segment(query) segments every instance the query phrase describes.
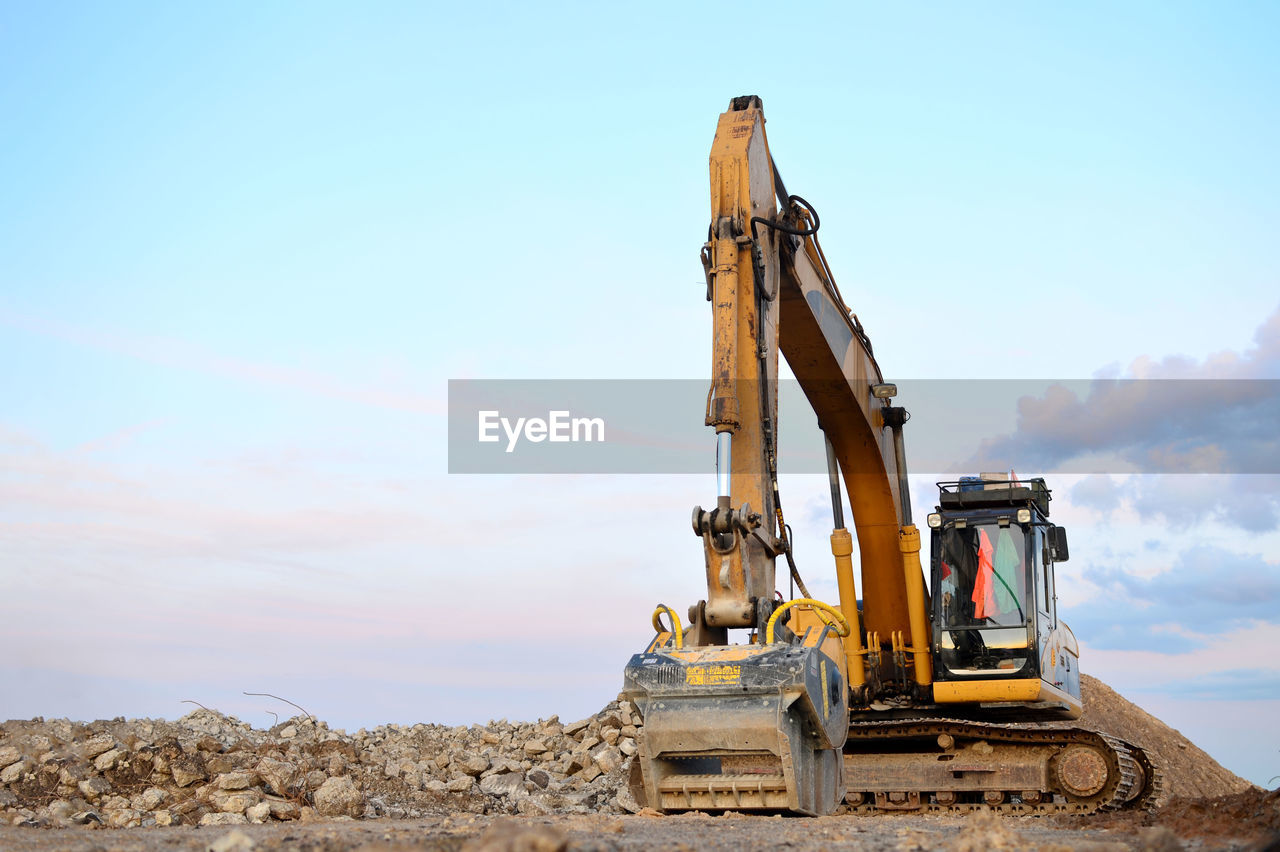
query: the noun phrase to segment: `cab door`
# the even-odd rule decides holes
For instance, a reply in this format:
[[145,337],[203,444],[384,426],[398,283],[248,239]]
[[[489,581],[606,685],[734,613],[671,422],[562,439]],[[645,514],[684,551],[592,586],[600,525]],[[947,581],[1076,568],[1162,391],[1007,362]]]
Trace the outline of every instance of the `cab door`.
[[1030,578],[1035,590],[1035,633],[1034,640],[1041,678],[1052,685],[1056,680],[1055,673],[1058,653],[1054,650],[1056,622],[1055,603],[1052,584],[1053,574],[1051,562],[1047,563],[1048,555],[1046,544],[1045,528],[1037,525],[1032,528],[1030,547]]

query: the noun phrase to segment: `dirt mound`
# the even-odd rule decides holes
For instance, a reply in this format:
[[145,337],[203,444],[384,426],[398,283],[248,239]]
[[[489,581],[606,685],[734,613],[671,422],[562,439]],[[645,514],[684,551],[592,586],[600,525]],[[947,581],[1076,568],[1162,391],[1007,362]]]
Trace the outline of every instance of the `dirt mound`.
[[1224,768],[1180,733],[1118,694],[1104,683],[1086,674],[1081,674],[1081,686],[1085,712],[1081,722],[1086,726],[1106,732],[1144,748],[1164,772],[1164,799],[1180,798],[1195,799],[1220,797],[1255,789],[1253,784]]
[[1271,840],[1280,845],[1280,790],[1266,792],[1255,787],[1240,793],[1206,799],[1174,799],[1159,814],[1159,823],[1182,838],[1195,837],[1210,839],[1229,837],[1256,841]]
[[1228,795],[1203,799],[1175,798],[1155,813],[1114,812],[1082,817],[1077,816],[1052,818],[1056,825],[1080,829],[1103,830],[1114,834],[1140,837],[1143,849],[1246,849],[1255,852],[1272,852],[1280,849],[1280,790],[1268,792],[1252,786],[1249,790]]

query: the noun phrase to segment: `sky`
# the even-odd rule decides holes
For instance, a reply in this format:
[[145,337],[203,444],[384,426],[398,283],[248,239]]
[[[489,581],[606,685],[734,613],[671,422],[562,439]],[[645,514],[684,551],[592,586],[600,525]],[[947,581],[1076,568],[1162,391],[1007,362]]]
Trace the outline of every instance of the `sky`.
[[[1019,473],[1050,476],[1056,520],[1070,529],[1073,556],[1058,578],[1059,607],[1082,643],[1082,667],[1179,729],[1238,774],[1272,787],[1280,766],[1280,472],[1269,404],[1226,391],[1280,378],[1280,66],[1273,56],[1280,9],[1263,4],[808,4],[784,15],[776,4],[227,3],[0,4],[0,648],[0,718],[179,716],[197,701],[261,725],[292,708],[244,692],[273,692],[346,729],[395,722],[584,717],[615,695],[627,657],[646,643],[655,600],[681,608],[703,596],[700,543],[687,532],[689,507],[714,500],[709,429],[707,472],[672,475],[448,474],[448,381],[474,379],[707,379],[711,323],[698,256],[708,219],[706,158],[719,114],[737,94],[762,96],[772,151],[789,188],[821,211],[823,248],[889,379],[1099,381],[1074,397],[1033,396],[955,467],[1013,454]],[[794,473],[781,480],[802,568],[832,598],[824,557],[829,520],[823,477]],[[916,506],[931,505],[935,471],[912,469]],[[1112,379],[1189,381],[1142,383],[1143,397],[1107,392]]]

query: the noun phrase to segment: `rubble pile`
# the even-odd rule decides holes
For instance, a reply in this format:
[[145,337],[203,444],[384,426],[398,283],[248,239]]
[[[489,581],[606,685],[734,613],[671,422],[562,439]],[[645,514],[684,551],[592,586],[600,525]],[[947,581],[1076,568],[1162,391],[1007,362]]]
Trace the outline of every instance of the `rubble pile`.
[[186,824],[223,825],[272,821],[388,817],[410,818],[461,812],[498,814],[617,813],[639,810],[625,783],[641,723],[637,709],[627,701],[614,701],[593,717],[565,725],[557,717],[530,723],[493,722],[474,726],[388,725],[350,735],[309,717],[296,717],[264,730],[205,708],[175,721],[118,719],[84,724],[63,720],[10,721],[0,727],[0,809],[7,823],[31,825],[99,824],[110,827]]
[[[161,825],[222,825],[278,821],[432,817],[453,814],[605,814],[640,811],[627,782],[643,725],[636,707],[618,699],[590,718],[564,725],[557,717],[528,723],[495,722],[474,726],[386,725],[348,735],[308,716],[293,718],[262,731],[231,716],[202,708],[176,721],[115,719],[84,724],[61,719],[4,722],[0,727],[0,821],[33,826],[95,825],[117,827]],[[1113,733],[1143,746],[1164,771],[1166,793],[1192,801],[1234,796],[1247,798],[1263,792],[1222,767],[1178,733],[1089,676],[1082,676],[1087,714],[1079,723]]]

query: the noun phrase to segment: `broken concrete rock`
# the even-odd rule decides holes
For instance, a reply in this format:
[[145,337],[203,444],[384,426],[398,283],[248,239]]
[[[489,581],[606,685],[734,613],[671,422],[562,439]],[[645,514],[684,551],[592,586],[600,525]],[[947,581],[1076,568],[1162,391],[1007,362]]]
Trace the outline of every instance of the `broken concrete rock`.
[[591,754],[593,760],[603,773],[610,773],[618,769],[621,765],[622,759],[619,753],[610,746],[605,745]]
[[287,801],[271,800],[262,804],[268,804],[270,814],[274,819],[281,820],[294,820],[299,818],[301,809],[297,804]]
[[490,763],[487,758],[480,756],[476,756],[467,759],[458,764],[458,769],[466,775],[475,776],[479,775],[489,768]]
[[173,762],[170,766],[170,772],[175,782],[178,787],[186,787],[192,784],[205,779],[207,775],[201,762],[196,758],[187,758]]
[[93,802],[97,800],[111,789],[111,785],[105,778],[99,777],[92,777],[79,782],[78,788],[87,801]]
[[127,750],[122,748],[111,748],[94,759],[94,765],[97,770],[102,771],[106,771],[116,767],[128,754]]
[[256,765],[254,771],[257,775],[277,796],[288,796],[297,791],[301,781],[301,773],[297,765],[290,762],[264,757]]
[[243,814],[235,813],[207,813],[200,819],[198,824],[202,826],[214,826],[237,825],[247,824],[248,820]]
[[244,813],[259,802],[261,797],[256,791],[242,790],[231,792],[218,790],[209,795],[209,802],[217,811],[225,813]]
[[328,778],[313,794],[316,811],[325,816],[361,816],[364,810],[364,797],[351,778],[345,775]]
[[525,793],[524,777],[521,773],[507,773],[505,774],[488,776],[480,781],[479,787],[481,791],[488,795],[496,797],[511,797]]
[[617,768],[626,762],[616,721],[627,720],[618,704],[610,704],[601,715],[616,716],[615,724],[603,724],[599,716],[564,724],[557,718],[528,723],[497,721],[481,726],[387,725],[350,735],[299,717],[261,731],[231,717],[202,708],[176,721],[119,719],[85,724],[62,720],[3,723],[0,732],[0,820],[65,826],[76,817],[109,826],[222,825],[315,818],[412,818],[448,812],[546,813],[616,811]]
[[91,760],[104,753],[114,748],[116,743],[114,736],[104,733],[95,736],[86,741],[83,745],[81,752],[84,757]]
[[28,759],[24,758],[0,770],[0,783],[7,784],[13,784],[22,778],[32,767],[32,762]]
[[152,786],[136,797],[135,802],[138,809],[146,811],[155,811],[159,809],[164,802],[168,800],[169,795],[165,790]]

